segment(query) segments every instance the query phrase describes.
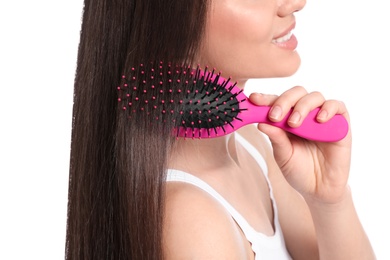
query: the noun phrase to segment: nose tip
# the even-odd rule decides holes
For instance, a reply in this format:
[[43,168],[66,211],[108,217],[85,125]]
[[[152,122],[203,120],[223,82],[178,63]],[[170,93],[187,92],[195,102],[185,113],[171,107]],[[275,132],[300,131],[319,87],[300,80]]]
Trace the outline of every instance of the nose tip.
[[306,4],[306,0],[281,0],[280,7],[279,5],[278,15],[282,17],[285,16],[286,16],[295,12],[297,12],[303,9]]

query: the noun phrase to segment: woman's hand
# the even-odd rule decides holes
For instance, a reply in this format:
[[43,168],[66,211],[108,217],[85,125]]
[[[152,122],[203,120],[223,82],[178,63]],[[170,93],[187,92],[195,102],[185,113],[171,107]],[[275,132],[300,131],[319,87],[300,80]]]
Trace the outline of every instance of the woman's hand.
[[[345,138],[338,142],[329,143],[310,141],[296,136],[286,132],[279,128],[264,124],[259,124],[258,129],[267,135],[272,143],[275,159],[288,182],[307,199],[313,200],[323,203],[336,203],[342,199],[348,189],[347,184],[350,166],[351,148],[351,135],[350,130]],[[317,116],[318,122],[325,122],[332,118],[335,114],[341,114],[349,121],[349,116],[346,107],[342,102],[333,100],[325,100],[322,94],[315,92],[309,93],[302,87],[294,87],[279,96],[258,94],[255,93],[250,96],[250,101],[257,105],[263,105],[272,106],[269,115],[270,120],[276,122],[281,121],[292,107],[293,111],[288,120],[288,124],[292,127],[299,127],[306,116],[310,111],[318,107],[321,108]]]

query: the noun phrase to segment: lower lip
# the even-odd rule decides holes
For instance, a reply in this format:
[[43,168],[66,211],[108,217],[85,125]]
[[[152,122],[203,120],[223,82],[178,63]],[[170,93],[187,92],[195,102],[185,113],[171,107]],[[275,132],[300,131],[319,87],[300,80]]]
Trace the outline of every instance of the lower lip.
[[297,39],[293,33],[288,41],[277,43],[273,43],[277,46],[284,49],[289,50],[295,50],[297,47],[298,43]]

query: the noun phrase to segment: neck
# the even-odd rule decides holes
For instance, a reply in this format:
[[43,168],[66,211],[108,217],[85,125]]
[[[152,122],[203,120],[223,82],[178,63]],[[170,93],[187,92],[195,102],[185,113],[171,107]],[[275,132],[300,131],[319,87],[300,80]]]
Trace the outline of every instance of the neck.
[[232,164],[239,165],[239,161],[238,159],[234,133],[226,136],[222,136],[217,138],[203,139],[179,139],[173,151],[169,165],[169,167],[183,170],[191,172],[199,170],[205,170],[210,171],[231,166]]

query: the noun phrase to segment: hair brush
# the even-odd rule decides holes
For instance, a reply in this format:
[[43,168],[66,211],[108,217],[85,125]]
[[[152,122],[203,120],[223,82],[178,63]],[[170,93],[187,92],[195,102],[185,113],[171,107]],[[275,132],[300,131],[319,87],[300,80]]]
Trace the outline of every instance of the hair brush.
[[279,122],[272,122],[267,118],[271,106],[260,106],[254,105],[236,84],[231,82],[231,78],[225,79],[218,73],[214,70],[210,71],[206,67],[203,71],[199,67],[195,70],[190,67],[166,65],[161,62],[157,65],[147,66],[141,64],[138,69],[132,68],[129,76],[122,76],[122,83],[117,88],[119,92],[118,99],[121,109],[128,112],[128,117],[132,117],[133,113],[142,112],[154,120],[165,122],[166,118],[173,121],[175,125],[173,132],[177,137],[192,138],[210,138],[226,135],[246,125],[254,123],[265,123],[275,126],[300,137],[310,140],[325,142],[334,142],[343,139],[348,131],[348,123],[342,115],[336,115],[325,123],[321,123],[316,120],[319,108],[312,110],[306,117],[300,127],[291,127],[286,123],[291,111]]

